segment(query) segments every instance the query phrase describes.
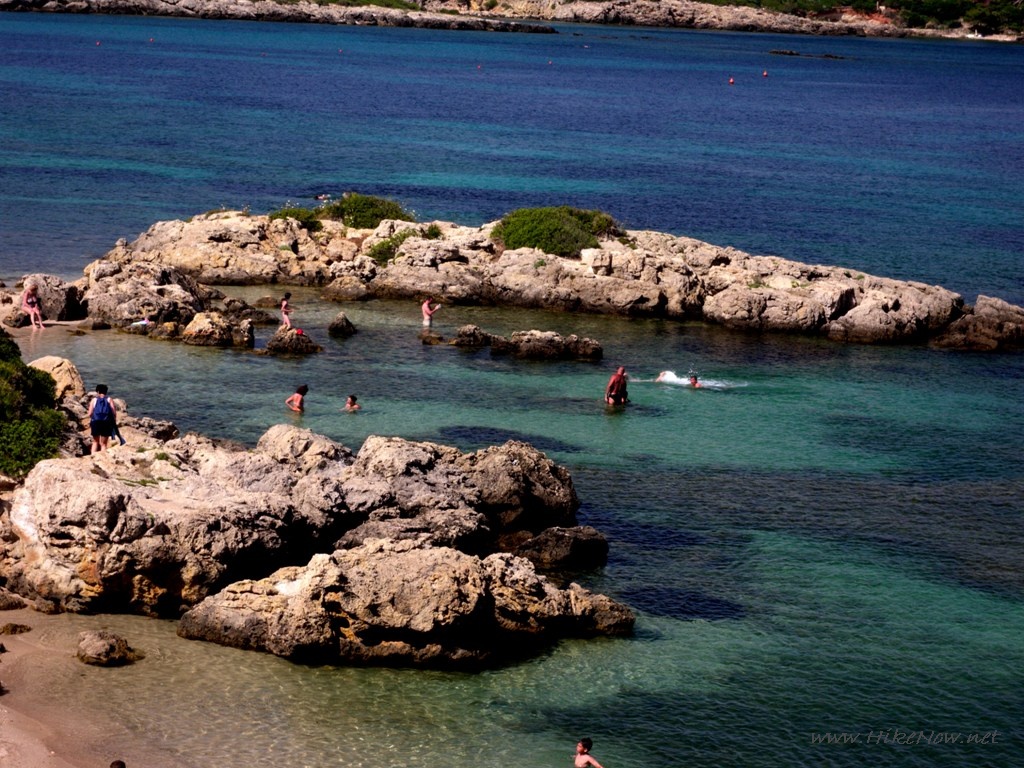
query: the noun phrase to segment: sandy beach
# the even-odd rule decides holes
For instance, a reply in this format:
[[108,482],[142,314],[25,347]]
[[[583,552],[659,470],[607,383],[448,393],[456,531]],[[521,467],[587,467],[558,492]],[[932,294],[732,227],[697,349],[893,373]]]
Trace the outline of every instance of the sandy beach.
[[[5,692],[0,699],[0,764],[28,768],[88,768],[92,766],[107,767],[114,756],[105,762],[90,750],[84,751],[73,733],[86,725],[76,714],[65,710],[59,700],[51,700],[40,709],[41,703],[31,694],[32,676],[29,670],[42,662],[56,661],[66,654],[47,646],[29,633],[0,637],[6,652],[0,655],[0,678]],[[31,626],[37,614],[25,609],[3,613],[1,624],[15,623]]]
[[73,689],[92,674],[117,674],[116,670],[85,667],[75,656],[80,630],[102,626],[102,618],[62,614],[50,615],[23,608],[0,612],[0,627],[10,624],[25,625],[33,629],[23,634],[0,635],[5,652],[0,654],[0,678],[5,692],[0,698],[0,765],[21,768],[108,768],[113,760],[124,760],[128,767],[171,768],[181,765],[145,749],[117,723],[105,700],[91,700],[83,707],[81,692]]

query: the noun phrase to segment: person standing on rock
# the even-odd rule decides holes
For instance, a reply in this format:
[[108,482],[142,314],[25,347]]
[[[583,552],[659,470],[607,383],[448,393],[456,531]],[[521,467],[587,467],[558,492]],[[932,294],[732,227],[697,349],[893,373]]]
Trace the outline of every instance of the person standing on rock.
[[291,292],[286,292],[283,297],[280,305],[280,309],[282,317],[282,327],[289,328],[291,327],[290,315],[292,311],[289,302],[291,296]]
[[431,304],[434,300],[432,296],[428,296],[421,306],[422,316],[423,320],[422,324],[424,328],[430,328],[432,324],[432,315],[441,307],[440,303]]
[[620,366],[610,378],[606,387],[605,396],[605,402],[609,405],[616,406],[628,404],[627,379],[626,369]]
[[26,313],[29,317],[30,323],[33,329],[41,329],[45,328],[42,318],[39,299],[35,283],[29,283],[26,287],[22,297],[22,311]]
[[304,411],[304,397],[308,392],[309,388],[308,385],[303,384],[296,389],[295,393],[288,397],[285,402],[286,406],[293,411],[300,413]]
[[599,762],[590,754],[593,744],[591,738],[583,738],[577,744],[574,759],[574,764],[575,768],[603,768]]
[[94,454],[106,450],[109,446],[109,441],[115,430],[116,418],[116,407],[108,395],[108,387],[104,384],[97,384],[96,389],[96,395],[90,403],[87,414],[90,421],[90,429],[92,438],[91,453]]

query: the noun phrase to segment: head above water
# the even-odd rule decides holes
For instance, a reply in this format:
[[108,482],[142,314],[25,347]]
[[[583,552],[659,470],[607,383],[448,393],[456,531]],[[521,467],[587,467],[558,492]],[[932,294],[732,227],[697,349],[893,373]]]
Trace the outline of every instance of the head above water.
[[304,396],[308,393],[309,389],[308,385],[304,384],[296,388],[296,393]]

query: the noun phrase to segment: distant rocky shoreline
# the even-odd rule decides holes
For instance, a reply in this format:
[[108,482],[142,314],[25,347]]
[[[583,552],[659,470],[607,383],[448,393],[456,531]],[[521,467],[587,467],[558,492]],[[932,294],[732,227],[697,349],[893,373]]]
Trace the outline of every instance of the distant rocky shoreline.
[[[927,29],[902,27],[885,13],[864,14],[849,9],[814,18],[778,13],[747,6],[727,6],[684,0],[575,0],[561,4],[536,0],[506,0],[495,5],[485,0],[421,0],[419,10],[409,11],[373,6],[345,7],[319,4],[306,0],[290,3],[257,0],[0,0],[0,11],[106,14],[337,24],[342,25],[416,27],[435,29],[540,33],[555,33],[545,22],[757,32],[826,36],[963,38],[969,36],[970,29]],[[1019,41],[1015,36],[995,35],[986,40]]]

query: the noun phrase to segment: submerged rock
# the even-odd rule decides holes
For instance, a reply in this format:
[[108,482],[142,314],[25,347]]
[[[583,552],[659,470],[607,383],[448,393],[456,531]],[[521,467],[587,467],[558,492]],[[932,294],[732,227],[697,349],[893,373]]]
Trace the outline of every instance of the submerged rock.
[[144,658],[143,654],[130,647],[126,639],[115,633],[105,630],[82,631],[79,635],[79,642],[76,653],[78,660],[88,665],[109,667],[116,666],[124,666]]
[[599,361],[603,356],[603,349],[600,343],[590,338],[580,338],[574,334],[564,337],[556,332],[534,330],[514,332],[509,338],[488,333],[473,324],[461,327],[449,344],[462,347],[489,347],[492,355],[508,355],[517,358],[535,360],[572,360]]

